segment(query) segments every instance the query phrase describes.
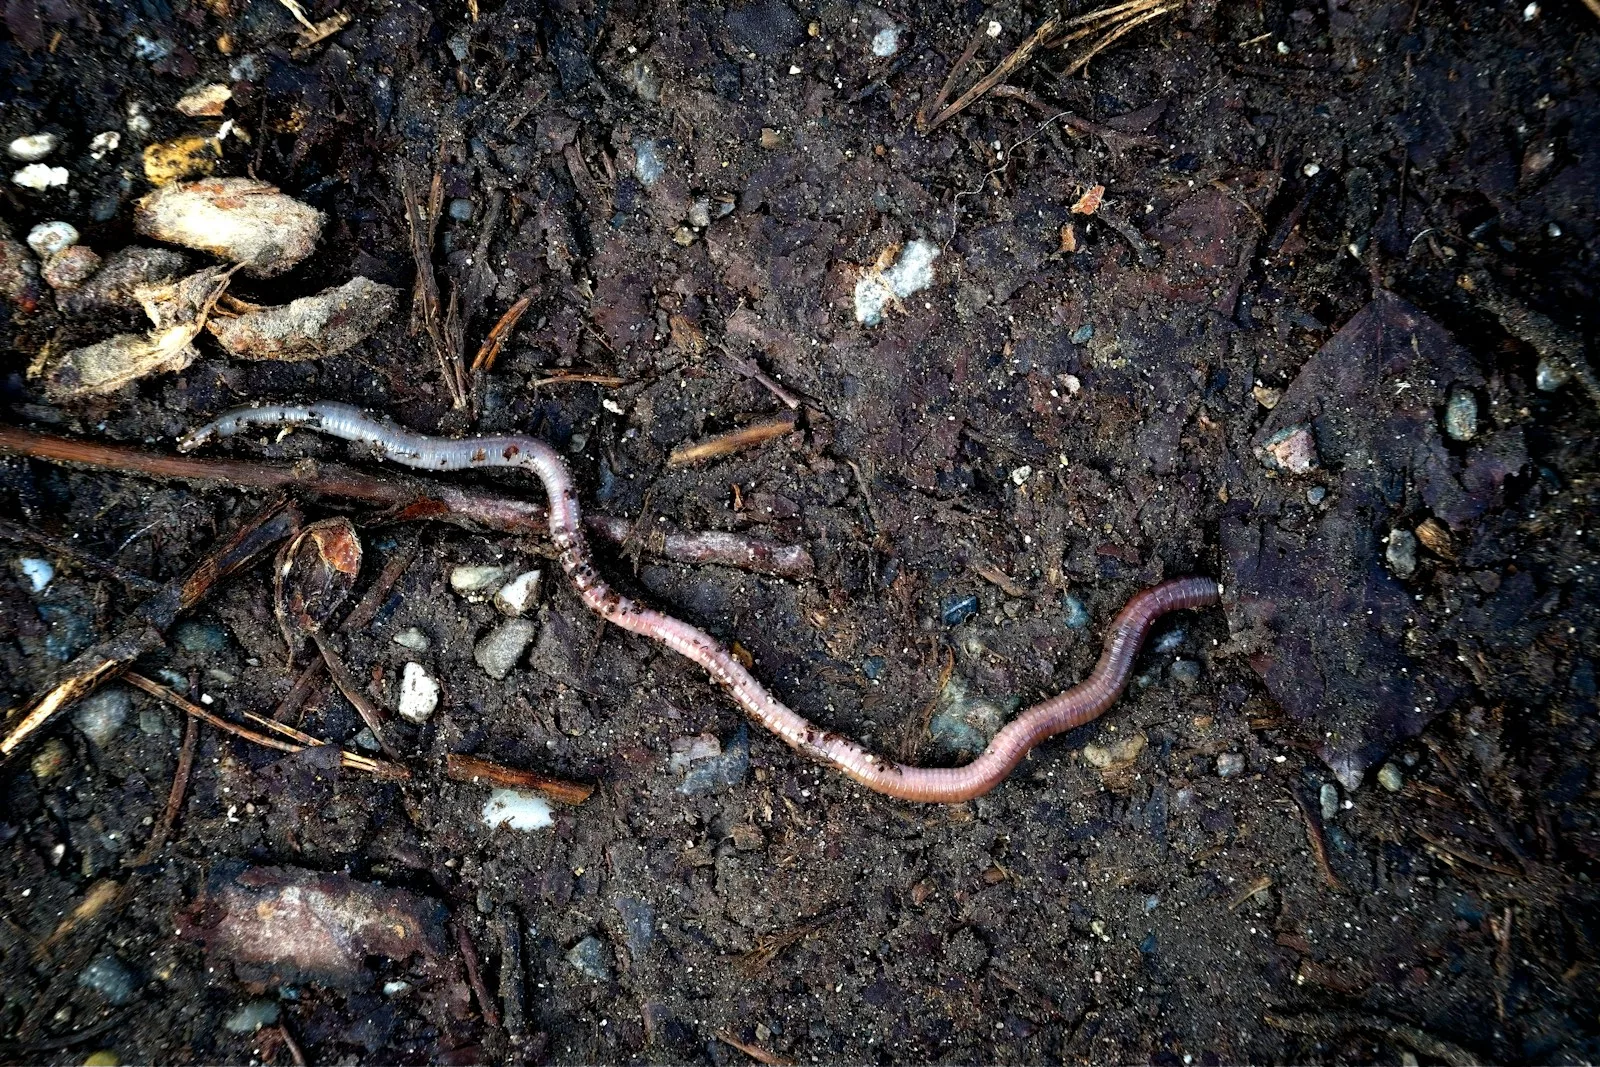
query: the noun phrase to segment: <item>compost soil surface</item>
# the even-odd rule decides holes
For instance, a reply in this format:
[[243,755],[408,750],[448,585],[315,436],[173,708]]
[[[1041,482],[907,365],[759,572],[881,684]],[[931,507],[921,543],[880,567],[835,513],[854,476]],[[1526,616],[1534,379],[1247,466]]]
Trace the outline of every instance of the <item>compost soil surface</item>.
[[[411,660],[440,681],[444,701],[427,723],[386,726],[412,779],[395,783],[202,728],[175,825],[152,855],[186,730],[180,713],[138,692],[60,719],[0,772],[0,1029],[7,1061],[292,1062],[286,1031],[308,1062],[747,1062],[746,1046],[770,1062],[1591,1062],[1600,1055],[1596,986],[1596,549],[1600,542],[1595,399],[1559,372],[1594,340],[1600,172],[1600,20],[1576,0],[1205,2],[1146,22],[1069,76],[1073,47],[1038,52],[994,92],[924,134],[916,121],[970,41],[977,51],[957,94],[1058,10],[1036,4],[347,3],[348,26],[306,48],[282,3],[9,1],[0,42],[0,140],[52,131],[70,183],[39,192],[5,181],[0,212],[14,233],[62,217],[102,256],[130,244],[146,145],[234,122],[206,165],[270,181],[328,214],[319,250],[293,273],[233,291],[271,305],[364,275],[411,292],[416,274],[401,185],[441,194],[432,261],[469,356],[519,296],[532,302],[489,374],[476,419],[452,408],[431,343],[408,309],[344,355],[294,364],[232,362],[205,339],[196,364],[101,397],[48,404],[28,368],[38,356],[131,328],[135,319],[6,308],[5,419],[53,433],[169,449],[178,433],[233,405],[266,400],[350,400],[428,433],[531,431],[569,456],[584,504],[652,526],[753,533],[809,550],[815,573],[793,580],[608,548],[599,563],[619,587],[734,644],[772,691],[816,722],[907,762],[960,763],[1004,716],[1082,678],[1120,604],[1161,577],[1207,573],[1225,584],[1224,605],[1162,621],[1109,715],[1044,745],[992,794],[958,806],[912,806],[868,793],[757,729],[687,660],[598,622],[559,577],[547,544],[306,501],[308,515],[350,514],[366,547],[357,596],[404,555],[370,622],[337,641],[354,676],[387,709]],[[180,575],[269,499],[11,457],[0,467],[0,510],[57,545],[8,541],[0,654],[6,701],[18,710],[147,594],[73,559],[93,556],[154,582]],[[273,712],[308,659],[288,660],[267,562],[220,585],[142,666],[231,718]],[[450,588],[461,563],[545,570],[532,647],[502,682],[473,660],[497,610]],[[444,777],[450,752],[597,785],[540,831],[485,826],[486,787]],[[789,411],[745,360],[801,399],[794,433],[687,468],[666,465],[673,448]],[[937,245],[933,284],[859,323],[855,290],[915,238]],[[313,737],[355,748],[363,721],[322,681],[292,720]],[[340,444],[301,434],[234,441],[232,456],[348,458]],[[323,901],[331,946],[268,921],[287,898]],[[224,117],[187,119],[172,105],[205,81],[233,89]],[[538,486],[511,475],[475,479],[533,499]],[[21,558],[49,559],[56,576],[36,590]],[[373,909],[397,925],[346,936]],[[121,145],[93,159],[90,138],[113,129]],[[415,626],[426,652],[393,642]]]

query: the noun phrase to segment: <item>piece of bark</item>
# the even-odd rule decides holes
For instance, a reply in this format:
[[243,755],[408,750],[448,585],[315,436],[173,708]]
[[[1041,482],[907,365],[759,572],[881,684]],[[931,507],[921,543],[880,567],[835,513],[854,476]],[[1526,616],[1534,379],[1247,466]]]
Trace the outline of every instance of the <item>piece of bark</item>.
[[279,306],[251,306],[242,314],[225,318],[219,313],[208,321],[207,328],[227,352],[241,359],[299,361],[339,354],[362,342],[397,311],[400,290],[359,276],[344,284]]

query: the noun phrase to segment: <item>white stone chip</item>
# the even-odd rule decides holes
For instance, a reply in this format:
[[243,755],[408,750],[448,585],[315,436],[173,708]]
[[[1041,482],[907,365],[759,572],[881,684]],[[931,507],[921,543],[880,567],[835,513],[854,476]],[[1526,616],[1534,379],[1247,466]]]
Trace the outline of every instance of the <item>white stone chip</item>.
[[18,186],[39,191],[58,186],[64,186],[68,183],[70,175],[65,167],[53,167],[40,163],[32,163],[15,172],[12,181]]
[[47,133],[39,133],[18,137],[9,143],[7,151],[12,158],[27,162],[36,162],[49,156],[59,144],[59,140],[55,135]]
[[438,682],[430,676],[422,666],[415,662],[409,662],[404,665],[397,708],[399,715],[411,722],[418,724],[426,722],[437,708],[440,697],[440,688]]
[[524,572],[502,586],[494,595],[493,602],[496,608],[503,614],[513,617],[522,616],[536,600],[538,595],[541,575],[541,571],[536,569]]
[[528,831],[546,828],[553,825],[553,810],[549,801],[537,795],[506,788],[496,788],[490,795],[484,806],[482,815],[483,823],[492,829],[503,825],[511,829]]

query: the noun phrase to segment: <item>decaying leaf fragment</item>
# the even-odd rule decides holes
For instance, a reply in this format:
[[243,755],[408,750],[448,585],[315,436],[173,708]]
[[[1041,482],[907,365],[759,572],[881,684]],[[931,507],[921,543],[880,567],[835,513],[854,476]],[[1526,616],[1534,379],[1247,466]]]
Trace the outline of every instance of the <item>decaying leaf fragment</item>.
[[244,359],[299,361],[342,353],[368,337],[397,311],[400,290],[359,276],[340,286],[278,306],[261,306],[232,301],[208,321],[207,328],[230,354]]
[[323,213],[285,194],[271,184],[241,177],[167,184],[137,202],[134,221],[137,231],[144,236],[208,252],[241,265],[247,276],[270,277],[284,273],[312,253],[324,221]]
[[307,635],[324,630],[348,598],[361,568],[363,549],[359,536],[351,522],[342,516],[312,523],[285,545],[278,557],[275,575],[275,608],[280,626],[291,654],[295,654]]
[[180,370],[191,364],[198,354],[191,343],[231,278],[231,271],[216,266],[177,281],[137,287],[134,293],[154,325],[146,335],[120,334],[53,359],[48,352],[30,373],[44,376],[46,394],[55,402],[108,393],[148,375]]

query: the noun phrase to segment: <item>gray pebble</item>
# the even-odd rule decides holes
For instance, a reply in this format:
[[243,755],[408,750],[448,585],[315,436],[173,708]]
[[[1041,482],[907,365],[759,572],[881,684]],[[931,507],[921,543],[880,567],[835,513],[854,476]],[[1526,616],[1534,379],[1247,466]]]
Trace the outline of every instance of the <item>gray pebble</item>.
[[496,680],[504,679],[514,667],[538,632],[538,625],[530,619],[514,618],[501,623],[479,642],[474,650],[474,659],[485,672]]
[[1452,389],[1445,409],[1444,420],[1445,431],[1451,439],[1462,442],[1470,441],[1476,436],[1478,427],[1478,409],[1476,397],[1470,390],[1457,386]]
[[229,637],[226,631],[221,625],[211,622],[188,621],[178,625],[174,632],[174,640],[184,651],[197,656],[214,655],[225,650],[229,642]]
[[1090,616],[1081,600],[1072,594],[1065,594],[1062,599],[1065,625],[1070,629],[1085,629],[1091,620]]
[[451,218],[461,222],[468,222],[473,218],[474,208],[472,201],[465,198],[453,198],[449,204],[448,211]]
[[1386,553],[1386,558],[1392,571],[1400,578],[1409,578],[1416,570],[1417,539],[1411,531],[1395,527],[1388,535]]
[[1084,344],[1091,340],[1094,334],[1094,325],[1085,323],[1072,333],[1070,340],[1072,344],[1079,345]]
[[265,1026],[276,1024],[279,1017],[279,1006],[276,1001],[264,998],[259,998],[245,1004],[227,1018],[222,1025],[231,1033],[240,1034],[253,1033]]
[[139,723],[140,732],[149,736],[161,736],[167,734],[167,724],[160,711],[153,707],[145,707],[140,710]]
[[364,727],[355,736],[352,743],[358,748],[368,752],[375,752],[380,751],[381,747],[376,737],[370,727]]
[[565,958],[570,965],[584,975],[597,981],[608,981],[612,978],[611,951],[608,945],[597,937],[590,935],[582,939],[566,953]]
[[1314,506],[1320,504],[1326,498],[1327,490],[1321,486],[1313,486],[1306,491],[1307,502]]
[[683,782],[678,786],[678,792],[687,795],[705,794],[735,786],[744,780],[749,770],[749,735],[747,727],[742,724],[734,736],[717,754],[692,760],[685,769]]
[[1222,753],[1217,758],[1217,772],[1220,777],[1226,778],[1236,776],[1245,771],[1245,759],[1242,754],[1234,753]]
[[1563,387],[1570,379],[1570,371],[1564,364],[1546,357],[1540,360],[1537,366],[1535,384],[1540,391],[1547,392],[1554,392]]
[[1319,801],[1322,818],[1326,821],[1332,821],[1339,813],[1340,797],[1338,787],[1331,783],[1325,783],[1320,787],[1319,796]]
[[1199,682],[1201,675],[1201,665],[1194,660],[1176,659],[1169,668],[1170,676],[1175,683],[1185,688],[1191,688]]
[[94,745],[103,747],[118,733],[128,719],[132,709],[132,703],[129,691],[117,685],[94,694],[80,703],[73,713],[73,723]]
[[1389,792],[1398,793],[1404,786],[1404,777],[1399,767],[1391,762],[1386,762],[1379,771],[1377,778],[1380,785]]
[[116,1006],[125,1005],[133,999],[139,988],[139,980],[120,959],[108,953],[93,960],[78,974],[77,981],[78,986],[99,992],[109,1004]]

